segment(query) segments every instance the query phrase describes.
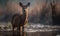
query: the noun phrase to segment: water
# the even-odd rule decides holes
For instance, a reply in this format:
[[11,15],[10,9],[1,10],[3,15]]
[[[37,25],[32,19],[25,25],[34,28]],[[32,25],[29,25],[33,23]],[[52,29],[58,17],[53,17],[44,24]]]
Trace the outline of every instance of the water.
[[[39,24],[31,23],[26,27],[24,32],[26,33],[26,36],[60,36],[60,26],[54,26],[46,25],[42,25],[38,23]],[[14,31],[10,30],[9,31],[5,30],[7,31],[0,31],[0,36],[12,36],[13,33],[12,32]],[[17,36],[17,32],[15,31],[14,35],[15,33],[15,36]]]
[[25,27],[25,31],[27,34],[27,36],[60,36],[57,34],[60,34],[60,26],[57,26],[45,25],[38,24],[30,23],[26,29]]

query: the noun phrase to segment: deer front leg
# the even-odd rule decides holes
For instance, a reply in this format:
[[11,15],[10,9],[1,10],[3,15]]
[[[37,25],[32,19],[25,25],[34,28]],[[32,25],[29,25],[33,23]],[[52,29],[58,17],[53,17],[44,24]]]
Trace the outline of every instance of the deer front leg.
[[24,26],[22,26],[22,36],[24,36]]
[[20,31],[20,26],[17,27],[17,32],[18,36],[21,36]]

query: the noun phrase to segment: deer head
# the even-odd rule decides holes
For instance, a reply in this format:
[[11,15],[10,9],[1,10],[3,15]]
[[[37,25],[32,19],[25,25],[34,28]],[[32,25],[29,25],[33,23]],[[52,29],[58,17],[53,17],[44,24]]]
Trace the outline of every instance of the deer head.
[[23,5],[20,1],[19,4],[22,8],[23,14],[26,15],[26,10],[25,10],[29,5],[30,7],[30,2],[29,2],[25,5]]

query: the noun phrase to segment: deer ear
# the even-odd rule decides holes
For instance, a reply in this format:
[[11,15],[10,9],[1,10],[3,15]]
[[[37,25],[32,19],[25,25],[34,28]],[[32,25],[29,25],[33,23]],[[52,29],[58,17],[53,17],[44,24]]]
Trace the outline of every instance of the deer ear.
[[29,3],[28,1],[27,6],[30,6],[30,2]]
[[20,2],[19,1],[19,5],[22,7],[24,5]]

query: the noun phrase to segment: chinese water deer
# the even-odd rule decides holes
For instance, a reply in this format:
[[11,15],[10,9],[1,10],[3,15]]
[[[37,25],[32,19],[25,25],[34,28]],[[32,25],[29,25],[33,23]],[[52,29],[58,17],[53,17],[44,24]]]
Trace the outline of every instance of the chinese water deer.
[[23,31],[24,31],[24,27],[26,18],[26,10],[25,9],[30,5],[29,1],[27,5],[23,5],[20,1],[19,3],[19,6],[23,7],[22,8],[22,13],[24,14],[20,15],[22,14],[17,14],[13,15],[11,23],[12,23],[13,31],[13,36],[14,34],[14,28],[17,27],[18,36],[21,36],[20,31],[21,31],[21,27],[23,27],[22,30],[23,30],[22,33],[23,33],[22,36],[24,36],[24,32]]

